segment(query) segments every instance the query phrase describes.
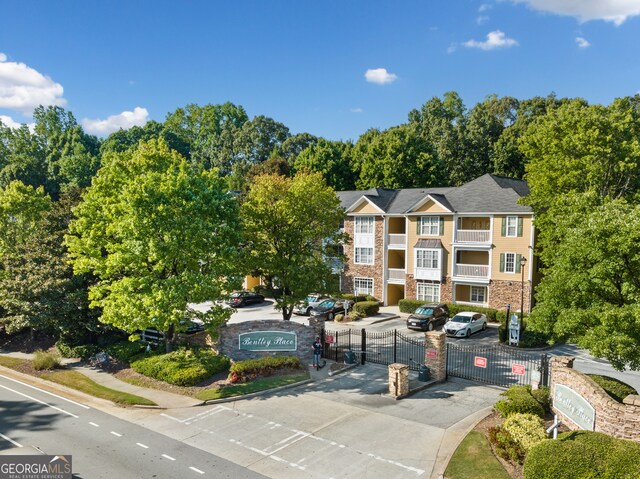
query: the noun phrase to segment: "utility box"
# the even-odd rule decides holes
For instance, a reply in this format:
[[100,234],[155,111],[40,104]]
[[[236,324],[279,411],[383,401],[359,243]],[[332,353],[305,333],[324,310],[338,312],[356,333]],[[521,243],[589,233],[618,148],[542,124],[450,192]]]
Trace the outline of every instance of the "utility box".
[[422,382],[426,382],[429,381],[430,375],[430,371],[428,367],[424,365],[420,365],[418,372],[418,380]]
[[350,350],[344,352],[344,363],[347,364],[355,364],[356,362],[356,357],[354,352]]

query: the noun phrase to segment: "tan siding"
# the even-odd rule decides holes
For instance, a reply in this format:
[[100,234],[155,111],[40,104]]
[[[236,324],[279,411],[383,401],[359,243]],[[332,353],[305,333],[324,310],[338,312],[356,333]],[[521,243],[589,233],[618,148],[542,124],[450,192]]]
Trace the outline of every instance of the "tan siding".
[[462,229],[467,230],[490,230],[490,217],[462,217],[461,220],[462,226],[461,224]]
[[374,205],[367,201],[363,201],[363,202],[351,211],[350,212],[350,213],[357,214],[377,214],[381,213],[379,211]]
[[468,285],[456,285],[455,288],[455,299],[458,303],[458,301],[466,302],[470,302],[470,286]]
[[450,276],[450,261],[451,245],[453,237],[453,226],[454,228],[453,216],[449,215],[447,216],[443,215],[444,221],[444,230],[443,235],[437,236],[419,236],[417,233],[417,224],[419,216],[408,216],[407,254],[407,274],[414,274],[414,246],[419,238],[440,239],[443,245],[442,266],[442,276]]
[[529,259],[531,239],[531,216],[523,216],[523,220],[522,237],[501,237],[502,219],[508,215],[494,216],[493,225],[493,244],[494,246],[492,254],[492,275],[491,279],[496,280],[510,281],[519,280],[521,277],[521,273],[500,273],[500,257],[501,253],[516,253],[524,256],[527,260],[524,270],[524,274],[525,280],[529,278]]
[[432,200],[428,200],[428,201],[418,208],[413,211],[417,212],[421,212],[433,214],[434,213],[450,213],[450,211],[444,208]]
[[459,251],[460,259],[458,262],[459,264],[482,265],[489,265],[489,256],[487,251],[457,250]]

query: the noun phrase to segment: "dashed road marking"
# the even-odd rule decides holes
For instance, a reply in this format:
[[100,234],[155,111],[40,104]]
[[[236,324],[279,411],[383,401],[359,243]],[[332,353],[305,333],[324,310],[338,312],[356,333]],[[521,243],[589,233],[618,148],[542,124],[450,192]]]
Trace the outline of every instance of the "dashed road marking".
[[122,437],[122,434],[118,433],[114,431],[111,431],[110,433],[115,436],[120,437]]
[[168,455],[164,454],[162,454],[162,458],[163,457],[169,460],[173,461],[177,460],[176,459]]
[[89,422],[89,424],[95,427],[100,427],[99,425],[93,422]]
[[198,469],[194,467],[191,466],[188,468],[200,474],[204,475],[205,473],[205,472]]
[[141,443],[137,443],[135,444],[142,448],[147,449],[149,449],[149,446],[146,445]]

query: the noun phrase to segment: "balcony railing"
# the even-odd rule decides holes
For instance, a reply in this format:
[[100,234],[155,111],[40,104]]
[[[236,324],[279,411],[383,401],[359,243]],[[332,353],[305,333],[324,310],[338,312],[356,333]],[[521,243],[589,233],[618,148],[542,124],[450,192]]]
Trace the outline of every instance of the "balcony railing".
[[425,268],[415,267],[415,279],[427,280],[440,281],[442,274],[440,268]]
[[406,235],[404,234],[388,234],[388,247],[391,248],[399,248],[403,249],[406,248]]
[[456,232],[456,238],[457,242],[462,243],[490,243],[491,239],[491,230],[464,230],[458,229]]
[[456,264],[454,271],[454,276],[462,277],[479,278],[488,278],[489,274],[489,265],[460,264]]
[[405,283],[405,269],[393,268],[389,268],[388,271],[388,281],[392,283],[396,283],[403,284]]

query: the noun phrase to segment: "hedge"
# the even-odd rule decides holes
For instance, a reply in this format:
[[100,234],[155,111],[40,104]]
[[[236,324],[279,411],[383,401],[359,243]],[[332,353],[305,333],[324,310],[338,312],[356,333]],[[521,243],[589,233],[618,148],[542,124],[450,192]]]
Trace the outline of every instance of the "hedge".
[[559,434],[557,440],[544,441],[536,445],[530,450],[525,459],[523,473],[525,479],[636,479],[640,477],[640,444],[635,442],[616,438],[602,433],[587,431],[572,431]]
[[280,356],[268,356],[260,359],[254,359],[236,362],[230,367],[229,374],[229,380],[234,383],[244,382],[261,377],[273,375],[278,371],[284,369],[302,369],[303,367],[298,357]]
[[531,386],[522,386],[516,385],[511,387],[506,391],[500,394],[507,398],[497,402],[495,407],[505,419],[512,414],[517,413],[533,414],[540,417],[544,417],[549,407],[549,392],[548,388],[544,387],[537,390],[532,390]]
[[[488,321],[493,322],[497,322],[501,319],[501,322],[506,322],[506,312],[490,308],[486,308],[478,306],[448,303],[446,303],[451,317],[460,312],[467,311],[478,312],[486,315]],[[412,313],[419,307],[427,303],[426,301],[409,299],[403,299],[399,301],[399,308],[401,312],[408,313]]]
[[629,395],[634,395],[638,394],[634,388],[623,382],[612,377],[593,374],[587,375],[606,391],[609,396],[621,404],[624,398]]
[[136,341],[136,342],[125,340],[110,345],[105,347],[104,351],[108,353],[111,357],[123,362],[128,362],[133,357],[145,351],[146,347],[144,343]]
[[353,311],[359,313],[364,314],[364,317],[374,316],[378,314],[379,310],[379,303],[376,301],[365,301],[353,303],[352,308]]
[[67,358],[80,358],[86,360],[93,356],[100,351],[100,347],[96,345],[70,345],[63,341],[61,339],[54,344],[56,348],[62,357]]
[[179,386],[193,386],[214,375],[229,369],[230,361],[226,356],[220,356],[207,349],[180,349],[167,354],[147,356],[132,361],[131,366],[136,372],[155,379]]

